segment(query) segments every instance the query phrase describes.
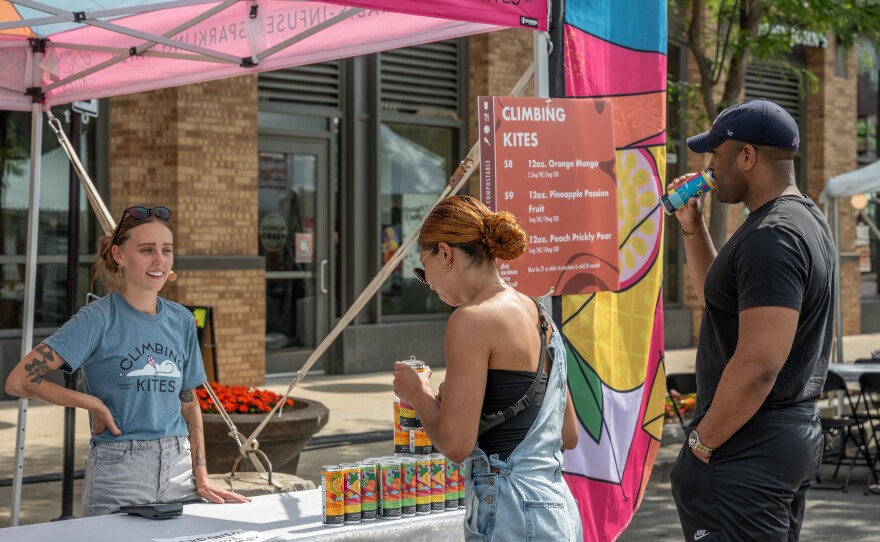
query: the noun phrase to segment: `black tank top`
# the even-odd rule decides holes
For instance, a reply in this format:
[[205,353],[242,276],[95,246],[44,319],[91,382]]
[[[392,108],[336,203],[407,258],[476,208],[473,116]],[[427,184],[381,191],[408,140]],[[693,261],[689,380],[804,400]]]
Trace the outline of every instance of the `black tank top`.
[[[544,373],[538,383],[532,402],[526,409],[507,421],[489,430],[479,437],[479,446],[487,455],[498,454],[500,459],[505,460],[524,438],[536,419],[543,402],[549,374]],[[536,372],[488,369],[486,389],[482,410],[483,415],[504,410],[514,404],[527,392],[535,377]]]

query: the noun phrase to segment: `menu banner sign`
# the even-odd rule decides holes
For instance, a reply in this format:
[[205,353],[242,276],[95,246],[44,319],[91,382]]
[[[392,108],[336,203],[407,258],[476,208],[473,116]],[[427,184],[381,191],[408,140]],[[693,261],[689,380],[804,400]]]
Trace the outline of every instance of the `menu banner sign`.
[[491,210],[512,212],[526,232],[528,245],[525,255],[515,260],[497,262],[502,277],[517,290],[530,296],[560,295],[619,290],[618,205],[613,128],[612,100],[606,99],[589,99],[478,97],[479,131],[481,146],[481,198]]

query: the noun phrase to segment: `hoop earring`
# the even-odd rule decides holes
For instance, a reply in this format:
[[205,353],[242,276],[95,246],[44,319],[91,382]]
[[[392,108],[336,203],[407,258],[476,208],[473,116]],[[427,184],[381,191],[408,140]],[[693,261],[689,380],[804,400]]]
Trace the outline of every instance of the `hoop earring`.
[[449,261],[444,264],[443,268],[445,272],[448,272],[452,270],[452,266],[453,266],[451,261]]

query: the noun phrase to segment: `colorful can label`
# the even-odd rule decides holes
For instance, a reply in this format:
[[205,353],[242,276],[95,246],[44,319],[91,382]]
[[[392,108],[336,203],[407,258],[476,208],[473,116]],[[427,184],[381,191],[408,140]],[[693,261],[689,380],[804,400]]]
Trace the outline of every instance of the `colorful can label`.
[[433,450],[432,444],[424,429],[410,430],[410,445],[411,453],[418,455],[424,455],[431,454]]
[[[413,406],[398,399],[400,405],[397,418],[402,429],[417,429],[423,426]],[[426,364],[422,361],[415,359],[415,356],[411,356],[410,360],[403,361],[415,369],[419,373],[424,372],[427,368]]]
[[431,513],[432,503],[431,501],[432,497],[431,490],[432,486],[431,471],[431,460],[429,456],[418,456],[416,462],[417,474],[416,497],[416,513],[420,515]]
[[445,498],[445,506],[447,510],[452,509],[457,509],[459,505],[459,464],[448,459],[446,461],[445,485],[446,489]]
[[401,509],[402,485],[400,460],[382,458],[380,465],[381,494],[380,509],[380,517],[383,519],[397,519],[401,517]]
[[710,170],[704,169],[687,179],[677,186],[669,189],[666,194],[663,194],[660,199],[666,213],[670,215],[674,214],[676,210],[686,205],[690,198],[698,198],[715,187],[714,178]]
[[404,517],[415,516],[417,511],[417,469],[415,457],[408,454],[399,458],[401,462],[402,490],[401,499],[401,515]]
[[445,510],[446,488],[445,478],[446,458],[441,454],[431,454],[431,471],[432,487],[431,492],[432,512],[440,512]]
[[367,460],[360,462],[361,472],[361,519],[364,521],[371,521],[377,519],[378,508],[379,486],[379,463],[374,461]]
[[344,500],[345,524],[359,523],[361,520],[362,505],[361,502],[361,471],[359,466],[355,464],[342,464],[344,475]]
[[467,476],[467,462],[463,462],[459,464],[459,484],[458,488],[459,498],[459,508],[464,508],[465,504]]
[[338,465],[327,465],[322,468],[322,483],[323,501],[322,518],[324,526],[343,526],[345,521],[344,486],[344,471],[342,467]]
[[395,398],[393,405],[394,413],[394,453],[410,453],[411,449],[411,431],[405,429],[400,426],[399,419],[399,414],[400,404],[399,399]]

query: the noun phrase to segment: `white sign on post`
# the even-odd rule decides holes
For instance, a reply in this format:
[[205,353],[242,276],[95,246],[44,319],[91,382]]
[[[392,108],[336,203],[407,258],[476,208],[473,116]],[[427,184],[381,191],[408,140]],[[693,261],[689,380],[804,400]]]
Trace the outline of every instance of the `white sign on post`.
[[75,101],[70,104],[73,110],[85,116],[94,117],[98,117],[99,106],[97,98],[86,101]]

